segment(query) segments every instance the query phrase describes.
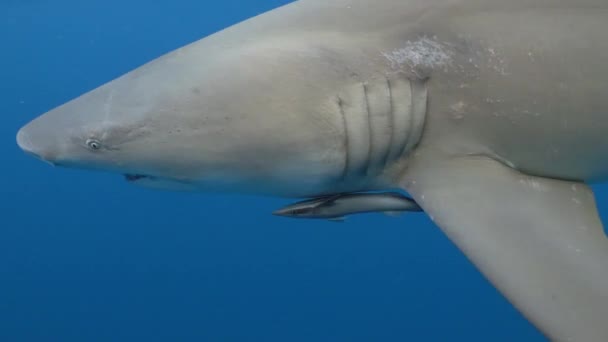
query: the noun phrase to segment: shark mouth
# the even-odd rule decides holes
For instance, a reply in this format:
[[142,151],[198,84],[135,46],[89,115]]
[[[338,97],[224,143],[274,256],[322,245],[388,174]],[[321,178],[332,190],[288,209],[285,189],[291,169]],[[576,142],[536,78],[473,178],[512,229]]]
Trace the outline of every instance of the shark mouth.
[[138,181],[144,179],[148,179],[152,178],[151,176],[140,174],[125,174],[124,176],[127,181],[132,182]]

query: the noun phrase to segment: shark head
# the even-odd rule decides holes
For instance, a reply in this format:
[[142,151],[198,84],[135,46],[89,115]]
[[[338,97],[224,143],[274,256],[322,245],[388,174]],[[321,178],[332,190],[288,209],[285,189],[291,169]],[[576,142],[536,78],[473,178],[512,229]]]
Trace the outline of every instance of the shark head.
[[106,87],[86,94],[35,119],[20,129],[17,134],[17,143],[23,151],[51,164],[59,166],[125,172],[134,172],[145,169],[153,164],[154,155],[146,151],[146,145],[154,134],[153,124],[141,113],[135,115],[129,104],[123,102],[119,104],[115,103],[124,99],[114,99],[113,90]]
[[273,14],[268,19],[277,25],[257,25],[255,20],[245,22],[168,53],[33,120],[17,133],[17,142],[24,151],[57,166],[108,171],[126,175],[126,180],[148,187],[185,190],[233,192],[293,197],[315,197],[329,194],[381,189],[393,186],[399,163],[420,139],[426,108],[426,89],[422,81],[392,70],[391,63],[377,48],[378,37],[373,35],[353,35],[342,32],[305,30],[281,31],[283,20]]
[[343,124],[335,98],[335,90],[344,81],[334,65],[327,62],[318,48],[286,37],[279,42],[266,41],[243,44],[239,42],[218,44],[216,39],[205,39],[172,52],[40,116],[21,128],[17,135],[17,144],[26,152],[56,166],[107,171],[122,174],[131,182],[150,187],[202,191],[230,191],[291,196],[304,196],[332,192],[339,186],[345,163]]

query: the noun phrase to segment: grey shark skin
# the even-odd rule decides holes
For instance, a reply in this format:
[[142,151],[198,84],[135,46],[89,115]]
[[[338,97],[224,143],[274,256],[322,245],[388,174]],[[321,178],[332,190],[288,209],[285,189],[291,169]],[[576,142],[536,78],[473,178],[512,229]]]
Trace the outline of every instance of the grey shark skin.
[[20,130],[16,138],[22,149],[54,164],[129,174],[131,181],[159,188],[199,191],[234,191],[290,197],[313,197],[336,193],[403,188],[478,268],[529,320],[553,341],[608,341],[608,245],[589,184],[608,178],[608,103],[606,93],[608,86],[608,1],[594,0],[302,0],[254,18],[175,51],[39,117]]
[[340,194],[301,201],[282,208],[274,212],[274,215],[294,218],[323,219],[341,219],[347,216],[359,213],[382,212],[390,214],[407,211],[415,212],[423,210],[411,199],[396,192],[386,192],[384,193],[364,193]]

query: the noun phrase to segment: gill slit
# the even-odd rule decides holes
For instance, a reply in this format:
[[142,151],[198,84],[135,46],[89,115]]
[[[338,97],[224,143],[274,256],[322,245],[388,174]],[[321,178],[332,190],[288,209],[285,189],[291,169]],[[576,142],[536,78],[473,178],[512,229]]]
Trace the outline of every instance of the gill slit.
[[387,89],[389,101],[389,115],[390,121],[389,125],[390,129],[389,143],[388,145],[389,147],[384,156],[382,164],[382,169],[387,165],[390,155],[390,148],[395,140],[394,133],[395,117],[393,92],[391,80],[387,76],[385,78],[387,85]]
[[363,90],[364,94],[365,107],[366,113],[368,132],[369,140],[366,159],[365,157],[364,167],[362,170],[365,175],[369,175],[370,169],[371,158],[371,154],[373,150],[373,142],[374,144],[373,135],[372,120],[370,110],[368,87],[365,83],[362,83]]
[[340,114],[342,117],[344,133],[344,142],[345,154],[344,165],[341,177],[342,179],[346,179],[349,168],[350,159],[349,154],[349,133],[346,116],[342,99],[339,95],[337,99]]
[[397,156],[402,156],[406,152],[412,138],[412,132],[414,125],[414,116],[415,106],[414,93],[413,88],[412,81],[407,81],[407,90],[409,90],[410,103],[409,104],[409,111],[407,114],[407,119],[409,123],[408,126],[408,130],[400,150]]

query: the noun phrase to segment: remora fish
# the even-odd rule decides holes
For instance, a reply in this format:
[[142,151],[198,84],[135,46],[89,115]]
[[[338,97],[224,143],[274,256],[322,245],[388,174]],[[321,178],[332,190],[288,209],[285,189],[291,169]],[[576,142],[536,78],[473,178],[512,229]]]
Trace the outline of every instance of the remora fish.
[[364,193],[342,194],[311,199],[299,202],[289,205],[274,212],[273,214],[279,216],[298,218],[315,218],[335,220],[340,220],[345,218],[346,216],[359,213],[382,212],[392,215],[397,215],[399,212],[408,211],[418,212],[423,210],[411,199],[396,192],[387,192],[385,193]]
[[608,0],[301,0],[244,22],[168,54],[35,119],[17,133],[17,142],[24,151],[57,165],[110,171],[129,175],[130,182],[160,188],[199,191],[233,191],[294,197],[315,197],[327,194],[404,189],[483,273],[530,321],[554,341],[608,341],[608,244],[589,183],[608,180],[608,38]]

